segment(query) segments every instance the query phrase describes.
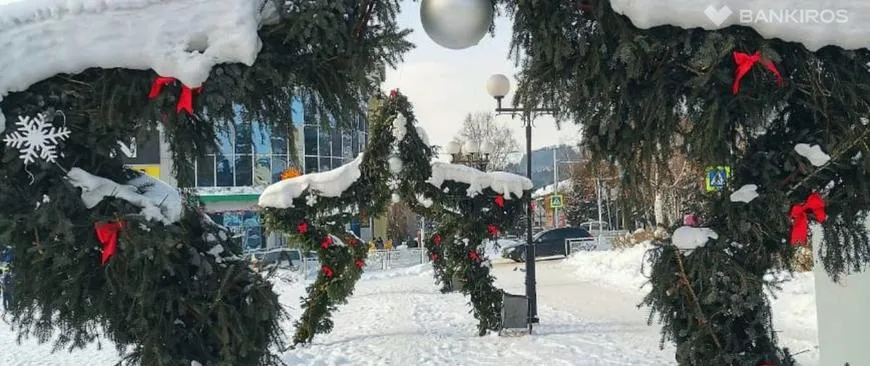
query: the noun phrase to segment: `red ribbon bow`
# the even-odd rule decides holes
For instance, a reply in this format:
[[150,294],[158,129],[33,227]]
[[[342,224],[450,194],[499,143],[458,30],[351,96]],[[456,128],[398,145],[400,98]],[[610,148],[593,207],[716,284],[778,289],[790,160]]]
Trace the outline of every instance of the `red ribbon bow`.
[[468,258],[473,261],[478,262],[482,259],[480,258],[479,254],[475,251],[470,251],[468,254]]
[[94,223],[95,231],[98,239],[103,247],[101,259],[101,264],[104,265],[108,262],[111,257],[114,256],[117,250],[118,236],[119,232],[127,225],[122,221],[112,221],[110,222]]
[[359,269],[363,269],[364,265],[365,267],[365,262],[359,259],[358,258],[355,262],[355,266]]
[[497,195],[494,200],[495,203],[498,207],[503,208],[504,208],[505,202],[505,200],[503,196],[501,195]]
[[300,234],[306,234],[308,230],[308,223],[303,221],[297,225],[297,232]]
[[442,241],[442,237],[438,234],[434,235],[432,240],[435,245],[436,246],[440,246],[440,245]]
[[499,231],[498,227],[497,226],[492,224],[488,224],[487,229],[489,236],[494,237],[498,235]]
[[735,77],[732,87],[732,92],[734,95],[738,94],[741,80],[757,62],[759,62],[772,73],[775,75],[777,84],[781,86],[783,83],[783,78],[773,62],[761,56],[760,52],[756,51],[753,55],[736,51],[732,53],[736,64]]
[[392,89],[390,92],[389,96],[391,99],[395,98],[398,94],[398,89]]
[[[193,97],[194,93],[200,93],[203,87],[198,87],[192,89],[182,83],[181,94],[176,107],[176,112],[186,111],[189,115],[193,115]],[[158,76],[154,81],[148,96],[152,100],[158,97],[164,87],[177,81],[175,78],[169,77]]]
[[807,243],[808,230],[809,230],[807,213],[812,212],[818,222],[824,222],[826,219],[826,214],[824,209],[825,203],[821,196],[817,193],[813,192],[804,203],[793,205],[790,210],[790,216],[793,221],[790,237],[790,244],[794,246],[805,244]]
[[326,249],[327,249],[333,244],[333,240],[330,235],[326,235],[321,242],[321,248],[325,250]]
[[433,252],[430,256],[430,257],[432,260],[433,261],[437,261],[439,257],[438,254],[434,253]]
[[321,269],[325,277],[330,278],[331,278],[334,276],[334,272],[332,268],[328,265],[323,264]]

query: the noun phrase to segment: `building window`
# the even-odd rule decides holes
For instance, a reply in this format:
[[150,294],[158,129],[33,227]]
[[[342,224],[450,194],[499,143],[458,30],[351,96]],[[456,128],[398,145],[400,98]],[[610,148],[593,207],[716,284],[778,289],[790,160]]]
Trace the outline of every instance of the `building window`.
[[[290,145],[288,129],[273,129],[261,123],[245,123],[239,117],[227,130],[219,132],[216,150],[195,161],[196,178],[195,185],[201,187],[263,186],[279,181],[282,172],[295,165],[291,160]],[[364,117],[359,117],[351,128],[340,129],[334,124],[330,127],[321,126],[321,122],[312,116],[304,114],[302,103],[295,100],[290,106],[293,110],[293,120],[295,131],[302,134],[295,139],[303,173],[322,172],[337,168],[353,160],[360,152],[364,151],[368,138],[367,124]]]
[[303,139],[305,146],[301,149],[304,153],[304,173],[309,173],[326,171],[337,168],[353,160],[365,147],[367,140],[367,131],[362,131],[357,128],[366,126],[364,118],[360,118],[351,129],[340,129],[334,123],[330,128],[319,125],[317,121],[307,120],[305,125],[302,129],[304,134]]
[[238,119],[229,129],[218,133],[217,150],[195,161],[196,179],[195,183],[197,187],[208,187],[263,186],[279,181],[281,173],[291,166],[289,150],[289,140],[285,131],[274,131],[266,125],[259,123],[245,123]]

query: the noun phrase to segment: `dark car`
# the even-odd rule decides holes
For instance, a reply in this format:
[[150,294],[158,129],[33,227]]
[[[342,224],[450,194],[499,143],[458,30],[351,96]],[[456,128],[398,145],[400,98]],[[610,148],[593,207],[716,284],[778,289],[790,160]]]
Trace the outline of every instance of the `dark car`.
[[[566,240],[573,239],[588,239],[592,238],[591,234],[585,229],[577,227],[568,227],[564,228],[559,228],[541,232],[534,235],[533,240],[535,247],[535,257],[567,256]],[[525,261],[526,255],[526,243],[516,246],[505,248],[502,253],[503,257],[519,262]]]

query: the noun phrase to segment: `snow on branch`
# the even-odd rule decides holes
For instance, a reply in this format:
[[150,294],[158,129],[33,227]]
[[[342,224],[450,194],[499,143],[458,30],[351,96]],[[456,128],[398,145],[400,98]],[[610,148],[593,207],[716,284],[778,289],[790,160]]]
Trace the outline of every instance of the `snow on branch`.
[[182,212],[182,200],[176,189],[161,181],[143,174],[131,180],[124,186],[111,180],[93,175],[79,168],[72,168],[67,175],[67,180],[74,186],[82,190],[81,198],[87,208],[93,208],[106,198],[115,197],[126,201],[141,208],[141,213],[146,219],[160,222],[167,225],[171,224],[180,220]]
[[863,0],[849,0],[808,2],[804,0],[769,0],[765,1],[745,0],[711,1],[685,0],[610,0],[610,4],[615,11],[628,17],[637,28],[650,28],[663,25],[672,25],[688,29],[698,27],[709,30],[723,29],[733,25],[740,25],[753,28],[762,36],[769,39],[778,38],[786,41],[803,43],[809,50],[814,51],[829,45],[839,46],[845,49],[856,49],[870,47],[870,2]]
[[362,161],[363,154],[359,154],[357,158],[352,161],[337,168],[324,172],[311,173],[284,180],[268,186],[260,196],[258,204],[261,207],[267,207],[283,209],[294,207],[293,200],[298,198],[307,190],[315,196],[324,197],[338,197],[361,177],[359,166]]
[[470,185],[467,191],[469,195],[473,195],[481,193],[484,189],[489,188],[509,199],[513,196],[519,198],[523,196],[524,191],[532,189],[533,185],[530,179],[515,174],[504,172],[483,172],[467,166],[436,161],[432,163],[432,175],[427,182],[433,185],[440,188],[445,181],[453,181]]
[[61,73],[79,73],[88,68],[121,68],[145,70],[152,69],[161,75],[176,78],[189,87],[197,87],[206,80],[212,67],[222,63],[240,63],[252,65],[261,47],[257,32],[260,25],[260,10],[265,0],[33,0],[8,2],[0,0],[0,71],[0,100],[9,93],[25,90],[35,83]]
[[819,145],[811,145],[803,143],[799,143],[795,145],[794,150],[800,155],[808,159],[812,165],[817,167],[825,165],[831,159],[830,156],[823,152]]

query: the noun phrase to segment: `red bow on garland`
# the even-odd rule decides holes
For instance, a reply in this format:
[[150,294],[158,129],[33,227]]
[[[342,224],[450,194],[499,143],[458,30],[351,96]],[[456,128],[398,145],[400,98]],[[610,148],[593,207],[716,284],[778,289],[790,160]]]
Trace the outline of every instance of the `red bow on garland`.
[[389,98],[391,99],[395,98],[398,94],[398,89],[393,89],[390,91]]
[[766,68],[773,73],[776,78],[777,84],[781,86],[783,83],[783,78],[773,62],[761,56],[760,52],[756,51],[753,55],[736,51],[732,53],[736,64],[735,77],[732,87],[732,92],[734,95],[738,94],[741,80],[758,61]]
[[109,260],[117,251],[118,234],[126,225],[126,223],[122,221],[112,221],[110,222],[101,222],[95,223],[95,231],[98,239],[103,247],[101,259],[101,264],[105,265]]
[[475,251],[470,251],[468,254],[468,258],[473,261],[478,262],[482,259],[480,258],[479,254]]
[[498,227],[497,226],[492,224],[488,224],[487,229],[489,236],[494,237],[498,235],[499,231]]
[[[199,87],[191,89],[187,86],[182,84],[182,91],[176,107],[176,112],[186,111],[189,115],[193,115],[193,97],[194,93],[200,93],[203,87]],[[169,77],[158,76],[154,81],[148,96],[152,100],[158,97],[164,87],[177,81],[175,78]]]
[[321,242],[321,248],[325,250],[329,248],[333,242],[332,236],[328,235],[326,236],[325,236]]
[[437,261],[439,257],[438,254],[434,253],[433,252],[430,256],[430,257],[432,261]]
[[321,269],[325,277],[330,278],[331,278],[334,276],[334,272],[332,268],[328,265],[323,264]]
[[495,203],[498,207],[503,208],[504,208],[505,202],[505,200],[503,196],[501,195],[497,195],[494,200]]
[[825,203],[821,196],[817,192],[812,192],[804,203],[793,205],[790,210],[790,216],[793,221],[790,237],[790,244],[794,246],[807,244],[808,229],[809,230],[807,213],[812,212],[816,220],[821,223],[826,220],[826,214],[824,209]]
[[308,223],[303,221],[297,225],[297,231],[298,233],[303,235],[307,233],[308,229]]
[[436,246],[440,246],[440,245],[442,241],[442,237],[438,234],[434,235],[432,240],[435,245]]
[[355,262],[355,266],[359,269],[361,270],[365,266],[365,262],[359,259],[358,258]]

